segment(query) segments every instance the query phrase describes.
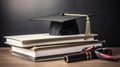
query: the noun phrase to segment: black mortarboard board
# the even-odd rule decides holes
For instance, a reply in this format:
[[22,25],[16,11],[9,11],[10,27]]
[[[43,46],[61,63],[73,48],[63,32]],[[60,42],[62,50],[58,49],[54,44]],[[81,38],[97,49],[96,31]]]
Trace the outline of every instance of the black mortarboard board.
[[50,30],[49,34],[52,35],[68,35],[79,34],[79,30],[76,20],[77,19],[81,17],[77,16],[66,16],[58,14],[59,15],[53,15],[45,16],[33,19],[31,20],[38,21],[42,20],[47,21],[51,21]]
[[40,18],[36,18],[32,19],[38,21],[40,20],[47,21],[51,21],[62,22],[60,23],[64,22],[76,19],[81,18],[78,16],[71,16],[59,15],[47,15],[49,16],[38,17]]

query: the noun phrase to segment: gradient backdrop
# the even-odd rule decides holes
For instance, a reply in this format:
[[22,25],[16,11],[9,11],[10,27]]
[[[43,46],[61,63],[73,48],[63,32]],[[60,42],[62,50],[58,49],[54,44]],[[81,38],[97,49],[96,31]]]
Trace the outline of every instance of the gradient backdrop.
[[[106,40],[106,44],[105,42],[104,46],[109,46],[116,47],[120,46],[120,30],[119,23],[120,25],[119,19],[118,2],[114,0],[0,0],[0,45],[1,47],[5,47],[9,45],[4,44],[5,39],[3,37],[7,35],[14,35],[39,33],[44,33],[49,32],[49,30],[50,22],[46,21],[30,21],[29,19],[36,17],[53,14],[61,12],[76,13],[96,14],[95,15],[94,17],[91,17],[91,21],[92,31],[94,33],[96,33],[100,36],[96,37],[101,40]],[[85,25],[85,19],[79,19],[78,22],[80,33],[84,33]]]

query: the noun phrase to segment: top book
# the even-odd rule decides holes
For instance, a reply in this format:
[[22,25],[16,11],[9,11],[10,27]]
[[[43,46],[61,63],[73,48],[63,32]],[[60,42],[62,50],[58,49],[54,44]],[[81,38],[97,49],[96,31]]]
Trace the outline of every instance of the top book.
[[4,38],[12,39],[20,41],[27,41],[40,40],[53,39],[63,39],[68,38],[66,39],[73,38],[87,38],[97,36],[97,34],[93,34],[90,36],[85,36],[85,34],[81,34],[71,35],[67,35],[59,36],[49,35],[49,33],[44,33],[42,34],[32,34],[20,35],[6,36]]
[[[90,39],[91,40],[95,40],[93,39],[95,35],[96,37],[97,35],[98,34],[93,34],[90,36],[85,36],[85,34],[81,34],[71,35],[61,36],[57,36],[49,35],[49,33],[45,33],[41,34],[30,34],[22,35],[8,36],[3,37],[6,38],[6,43],[8,44],[20,46],[19,44],[24,45],[31,46],[29,45],[30,43],[32,47],[34,45],[41,45],[56,44],[64,43],[75,42],[84,41],[84,39],[88,38],[88,41]],[[23,47],[22,45],[21,47]]]

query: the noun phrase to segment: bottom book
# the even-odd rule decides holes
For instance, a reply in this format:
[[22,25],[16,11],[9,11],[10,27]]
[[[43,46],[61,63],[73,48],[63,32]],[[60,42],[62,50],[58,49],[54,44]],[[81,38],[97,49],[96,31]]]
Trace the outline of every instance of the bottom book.
[[65,47],[59,47],[55,48],[57,47],[48,49],[42,49],[41,51],[41,49],[34,51],[30,49],[15,47],[13,45],[11,51],[12,55],[13,55],[21,58],[35,62],[42,61],[55,60],[59,59],[63,59],[64,56],[69,54],[81,52],[83,48],[88,47],[92,45],[93,46],[102,46],[102,43],[95,43],[93,44],[81,45]]
[[24,59],[35,62],[39,62],[48,61],[56,60],[63,59],[65,55],[66,55],[68,54],[58,55],[51,56],[39,57],[33,57],[23,54],[17,52],[11,51],[11,54],[14,56]]

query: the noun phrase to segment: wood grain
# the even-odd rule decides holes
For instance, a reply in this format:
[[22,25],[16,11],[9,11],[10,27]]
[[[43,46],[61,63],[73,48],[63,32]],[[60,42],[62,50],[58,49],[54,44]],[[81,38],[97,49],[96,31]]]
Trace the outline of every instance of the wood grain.
[[[43,62],[33,62],[19,58],[12,56],[10,52],[9,53],[10,48],[0,48],[0,67],[120,67],[120,62],[113,62],[101,60],[97,59],[85,61],[81,61],[72,63],[66,63],[62,60],[47,61]],[[120,48],[111,48],[113,51],[113,55],[116,55],[120,57]]]

